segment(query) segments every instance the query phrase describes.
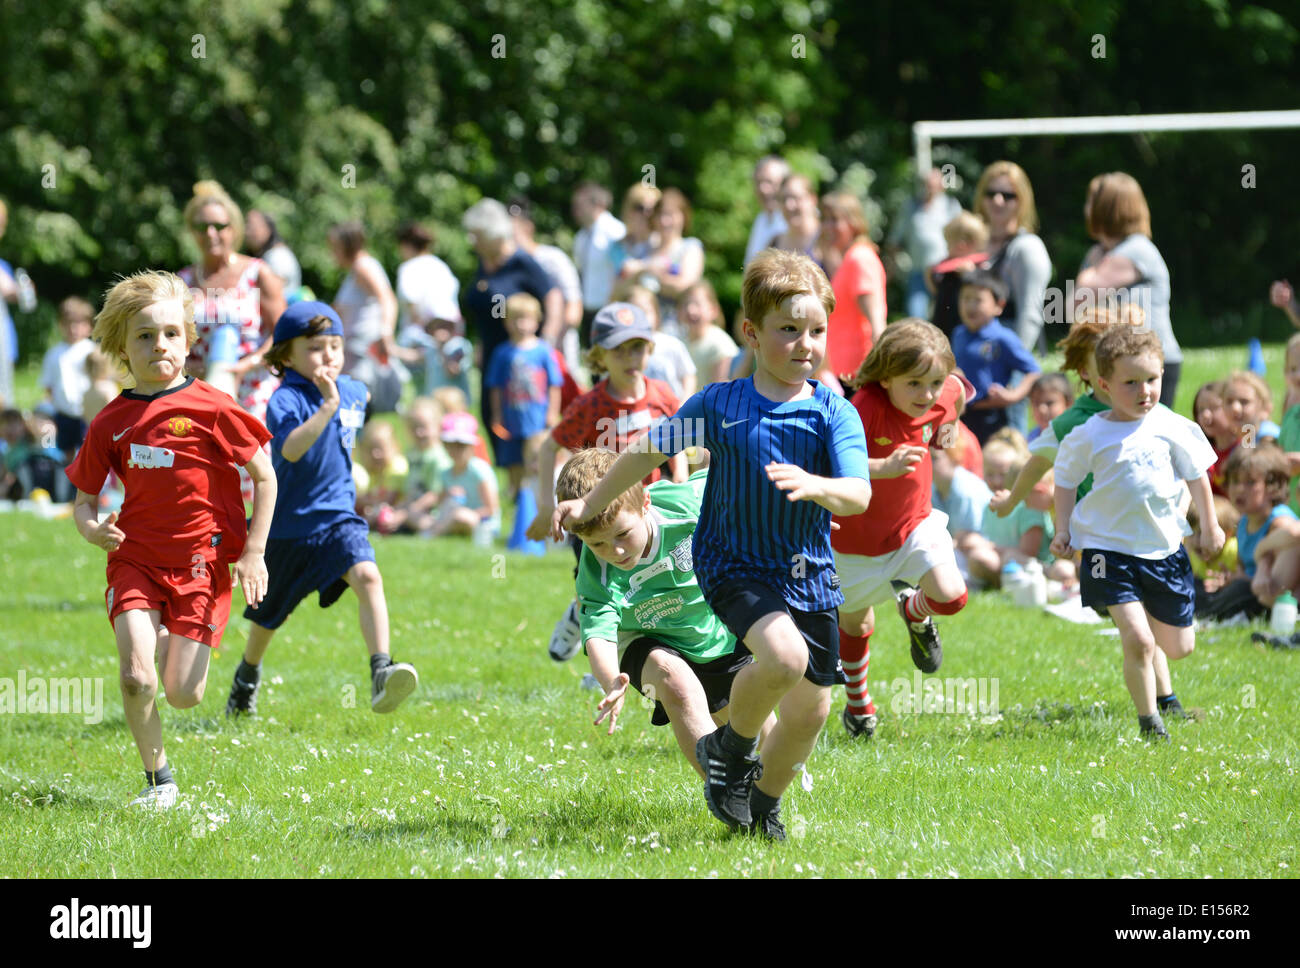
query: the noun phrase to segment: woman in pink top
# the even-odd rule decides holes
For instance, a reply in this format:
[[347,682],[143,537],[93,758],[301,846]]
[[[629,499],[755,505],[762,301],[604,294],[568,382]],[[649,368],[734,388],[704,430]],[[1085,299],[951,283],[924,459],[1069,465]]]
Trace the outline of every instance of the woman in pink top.
[[853,194],[838,192],[825,195],[821,204],[823,250],[832,269],[831,281],[836,303],[829,320],[826,367],[833,376],[841,378],[854,375],[878,338],[883,334],[887,315],[884,267],[868,234],[868,226],[859,201]]
[[226,388],[252,414],[264,420],[268,400],[280,383],[262,363],[263,354],[270,348],[272,329],[285,307],[281,280],[260,260],[237,253],[243,238],[243,214],[217,181],[201,181],[194,186],[194,194],[184,210],[184,218],[200,254],[199,261],[177,273],[195,292],[195,320],[198,337],[187,359],[187,371],[196,376],[208,378],[213,340],[221,328],[231,323],[239,330],[235,358],[222,368],[233,382]]

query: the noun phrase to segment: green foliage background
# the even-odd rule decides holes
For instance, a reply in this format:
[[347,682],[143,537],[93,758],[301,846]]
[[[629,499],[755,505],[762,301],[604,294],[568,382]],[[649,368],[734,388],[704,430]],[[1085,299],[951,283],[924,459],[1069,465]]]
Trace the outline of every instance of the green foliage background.
[[[422,218],[439,230],[437,249],[463,278],[474,270],[459,216],[478,197],[524,191],[535,200],[542,234],[569,244],[568,198],[577,181],[594,177],[620,192],[653,166],[657,184],[683,187],[696,205],[694,233],[707,240],[708,273],[729,306],[738,296],[741,255],[754,208],[748,173],[758,156],[779,150],[827,186],[839,182],[868,195],[874,234],[881,238],[910,190],[911,122],[930,119],[1281,109],[1294,106],[1300,33],[1296,5],[1193,0],[1128,5],[1119,0],[1008,0],[962,4],[833,0],[479,0],[468,4],[423,0],[6,0],[0,11],[0,193],[12,210],[0,254],[30,270],[44,298],[40,312],[19,319],[23,357],[38,356],[51,336],[52,304],[67,294],[99,295],[116,274],[146,266],[179,267],[193,258],[180,216],[195,179],[215,176],[242,204],[271,210],[303,263],[306,281],[328,297],[340,279],[323,240],[329,223],[360,216],[390,271],[397,263],[392,231],[403,218]],[[1173,271],[1175,327],[1184,343],[1219,343],[1286,334],[1285,319],[1265,304],[1268,280],[1287,275],[1300,284],[1300,230],[1291,180],[1300,134],[1273,131],[1070,138],[987,139],[936,146],[936,161],[956,166],[965,203],[981,166],[1003,156],[1020,161],[1032,178],[1057,284],[1072,275],[1088,243],[1079,210],[1088,178],[1101,171],[1125,169],[1141,180],[1152,206],[1155,238]],[[1254,165],[1256,188],[1242,188],[1243,165]],[[345,165],[355,166],[355,188],[343,188]]]

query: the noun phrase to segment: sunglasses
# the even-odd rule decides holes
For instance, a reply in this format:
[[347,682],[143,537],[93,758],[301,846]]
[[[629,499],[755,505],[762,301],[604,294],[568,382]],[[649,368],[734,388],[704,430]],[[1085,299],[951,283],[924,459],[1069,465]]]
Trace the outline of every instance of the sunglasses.
[[999,195],[1006,201],[1010,202],[1018,200],[1018,195],[1013,191],[1004,191],[986,190],[984,194],[987,199],[992,199]]
[[206,233],[209,228],[215,228],[219,231],[223,231],[230,227],[231,222],[198,222],[193,225],[194,231],[201,233]]

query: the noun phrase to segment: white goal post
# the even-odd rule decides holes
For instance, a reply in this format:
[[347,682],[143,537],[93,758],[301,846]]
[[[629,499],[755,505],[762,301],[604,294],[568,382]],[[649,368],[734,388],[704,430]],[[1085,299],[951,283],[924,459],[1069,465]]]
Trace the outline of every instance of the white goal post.
[[1244,129],[1300,128],[1300,110],[1232,112],[1006,119],[950,121],[919,121],[912,124],[917,173],[927,172],[931,166],[931,146],[934,139],[966,139],[991,137],[1134,133],[1168,131],[1202,131]]

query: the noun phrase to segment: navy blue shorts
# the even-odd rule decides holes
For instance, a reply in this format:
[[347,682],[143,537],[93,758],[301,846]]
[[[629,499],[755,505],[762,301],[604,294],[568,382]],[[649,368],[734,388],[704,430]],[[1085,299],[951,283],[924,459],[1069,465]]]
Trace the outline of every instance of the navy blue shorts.
[[524,447],[526,440],[521,436],[513,436],[509,439],[498,441],[495,453],[497,466],[504,468],[506,467],[524,464]]
[[[728,706],[732,683],[737,673],[753,660],[742,643],[737,642],[734,652],[701,663],[652,636],[642,636],[629,643],[620,662],[620,671],[628,675],[633,688],[644,695],[642,672],[652,650],[660,650],[684,660],[704,689],[710,713],[715,713]],[[651,719],[652,726],[668,725],[670,720],[663,705],[656,700]]]
[[269,540],[265,557],[269,575],[267,595],[258,607],[246,607],[243,617],[264,628],[276,629],[284,622],[301,601],[313,591],[318,591],[320,605],[323,609],[337,601],[348,587],[343,575],[358,562],[375,561],[374,551],[369,542],[367,525],[358,518],[329,527],[318,534],[303,538]]
[[735,579],[726,581],[704,593],[711,608],[737,639],[737,651],[745,650],[744,640],[751,627],[762,617],[773,612],[785,612],[792,618],[803,637],[808,648],[809,660],[803,677],[817,686],[829,686],[848,683],[840,662],[839,643],[838,609],[818,611],[801,611],[790,606],[779,592],[769,586],[751,580]]
[[1193,575],[1186,551],[1181,545],[1175,553],[1164,559],[1146,559],[1110,550],[1083,549],[1080,568],[1081,603],[1105,615],[1109,605],[1140,601],[1150,616],[1161,622],[1174,627],[1188,627],[1192,625],[1195,608],[1195,588]]

